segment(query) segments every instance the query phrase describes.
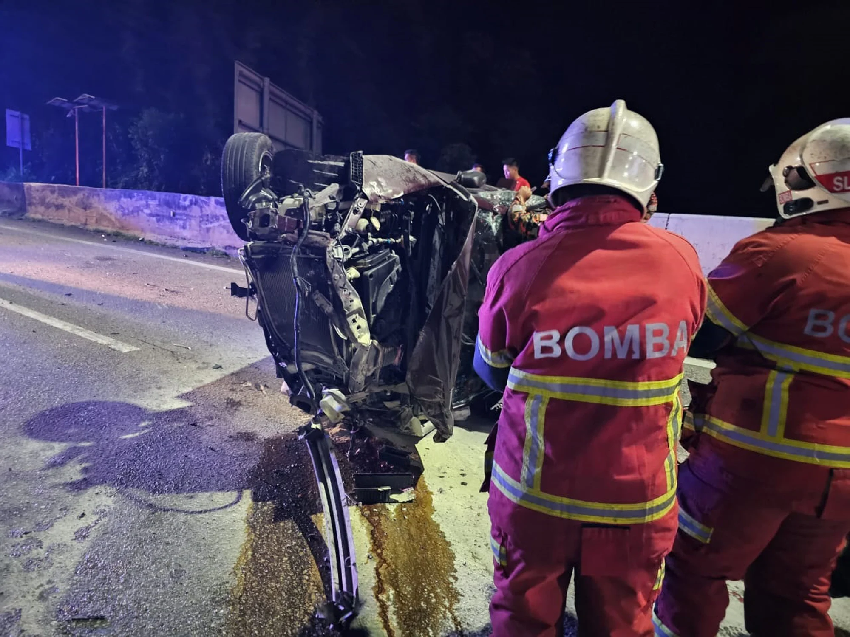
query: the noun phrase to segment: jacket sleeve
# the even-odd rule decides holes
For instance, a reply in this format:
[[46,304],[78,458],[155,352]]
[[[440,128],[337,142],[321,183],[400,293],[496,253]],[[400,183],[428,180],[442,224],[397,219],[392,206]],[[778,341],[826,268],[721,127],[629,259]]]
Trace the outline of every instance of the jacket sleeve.
[[727,257],[708,275],[708,294],[706,310],[706,317],[710,322],[736,337],[748,331],[765,317],[771,310],[777,298],[777,277],[771,271],[772,260],[779,247],[767,232],[762,232],[738,242]]
[[508,346],[509,320],[508,306],[511,301],[510,296],[505,293],[504,278],[499,272],[500,268],[494,267],[488,274],[488,281],[484,299],[479,312],[479,331],[476,341],[476,349],[473,364],[476,371],[489,387],[497,391],[503,391],[506,387],[510,368],[517,353]]

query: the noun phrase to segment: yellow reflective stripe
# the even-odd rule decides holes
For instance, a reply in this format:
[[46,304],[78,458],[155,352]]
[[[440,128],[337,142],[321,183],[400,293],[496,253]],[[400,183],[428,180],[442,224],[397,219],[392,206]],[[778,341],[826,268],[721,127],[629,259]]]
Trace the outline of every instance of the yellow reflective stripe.
[[544,434],[545,418],[546,410],[550,399],[544,397],[535,397],[535,399],[540,398],[540,405],[537,411],[535,433],[535,439],[537,442],[537,452],[534,464],[533,479],[533,488],[540,490],[541,484],[542,471],[545,455]]
[[704,433],[729,444],[777,458],[840,469],[850,468],[850,447],[810,443],[784,438],[773,438],[761,433],[742,428],[709,416],[697,415],[689,426],[686,418],[686,425],[698,432]]
[[657,591],[661,589],[663,582],[665,574],[665,566],[666,562],[662,561],[661,565],[658,571],[655,584],[652,591]]
[[622,504],[584,501],[545,493],[538,489],[530,488],[513,479],[504,472],[498,464],[494,463],[491,483],[506,497],[515,503],[530,509],[560,518],[589,522],[624,525],[649,522],[661,518],[671,510],[675,503],[675,489],[670,490],[661,496],[649,502]]
[[[526,427],[526,433],[523,448],[522,462],[520,476],[520,482],[523,484],[528,484],[530,471],[529,466],[529,460],[531,453],[531,449],[535,433],[534,428],[531,421],[532,417],[534,401],[530,399],[525,400],[524,416],[524,420]],[[542,397],[536,397],[539,399]]]
[[712,322],[722,327],[737,337],[750,329],[730,311],[726,307],[713,289],[709,283],[706,310],[706,314]]
[[675,396],[667,422],[667,432],[669,452],[665,464],[665,468],[667,484],[668,489],[675,489],[676,485],[677,453],[678,443],[680,435],[682,411],[681,399],[678,391]]
[[772,370],[769,375],[766,384],[762,416],[761,433],[770,437],[783,438],[787,417],[788,395],[789,386],[794,377],[793,373],[777,370]]
[[671,401],[678,390],[683,375],[668,380],[637,382],[608,380],[604,379],[536,375],[513,368],[509,372],[508,387],[515,391],[554,399],[619,406],[648,406],[664,404]]
[[680,505],[678,518],[679,522],[679,529],[690,536],[704,544],[709,544],[713,532],[713,528],[708,527],[699,522],[685,511],[683,507]]
[[488,349],[483,343],[479,335],[476,339],[477,348],[483,360],[488,366],[496,368],[507,368],[511,366],[514,359],[507,350],[505,350],[494,352]]
[[522,466],[520,479],[522,484],[534,489],[540,489],[542,469],[545,455],[544,438],[544,430],[545,412],[548,405],[549,399],[539,395],[529,397],[526,401],[525,411],[526,435],[524,445]]
[[829,354],[799,347],[780,343],[749,333],[738,339],[737,345],[747,349],[754,349],[767,359],[775,362],[791,370],[800,370],[838,378],[850,379],[850,357]]
[[491,536],[490,539],[490,544],[493,554],[495,562],[500,566],[505,567],[507,563],[507,557],[506,550],[496,539]]
[[655,637],[680,637],[666,626],[663,623],[658,617],[654,609],[653,612],[653,617],[652,617],[655,635]]

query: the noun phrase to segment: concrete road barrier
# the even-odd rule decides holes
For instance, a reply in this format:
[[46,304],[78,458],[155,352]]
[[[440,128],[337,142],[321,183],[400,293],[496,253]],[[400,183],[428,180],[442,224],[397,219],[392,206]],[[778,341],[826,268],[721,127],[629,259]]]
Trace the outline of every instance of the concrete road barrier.
[[25,214],[26,210],[24,188],[24,184],[0,182],[0,217],[22,218]]
[[772,225],[774,220],[770,219],[749,217],[727,217],[707,215],[667,214],[655,214],[649,223],[653,226],[666,229],[687,239],[697,250],[703,271],[706,275],[717,266],[729,253],[734,245],[743,238],[750,236]]
[[[62,185],[29,183],[25,184],[0,183],[0,216],[24,217],[95,230],[124,233],[171,246],[216,249],[232,253],[243,243],[232,230],[222,198],[158,192],[91,188]],[[683,236],[697,249],[704,272],[708,273],[727,255],[736,242],[771,225],[772,219],[658,213],[651,220],[651,224]]]
[[181,247],[207,248],[233,252],[243,243],[232,230],[222,198],[217,198],[171,193],[90,188],[61,185],[27,183],[23,185],[26,217],[55,223],[104,231],[125,233],[159,243]]

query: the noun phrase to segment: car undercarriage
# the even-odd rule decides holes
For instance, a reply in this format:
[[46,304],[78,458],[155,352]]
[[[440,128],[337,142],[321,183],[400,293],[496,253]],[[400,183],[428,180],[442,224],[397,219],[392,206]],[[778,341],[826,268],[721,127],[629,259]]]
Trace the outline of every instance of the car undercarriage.
[[[262,326],[280,378],[286,382],[292,403],[311,414],[318,406],[333,423],[351,417],[421,438],[433,428],[441,441],[451,436],[454,416],[489,392],[471,371],[478,307],[483,297],[487,271],[502,252],[502,219],[515,193],[481,185],[477,172],[454,176],[433,172],[393,157],[353,153],[347,157],[316,157],[301,151],[273,152],[269,138],[258,134],[238,134],[228,142],[222,171],[225,199],[234,229],[247,243],[239,254],[248,274],[249,294],[258,297],[256,317]],[[546,208],[546,201],[536,196],[526,204],[530,210]]]
[[[430,171],[394,157],[377,155],[319,156],[296,150],[275,151],[268,136],[242,132],[229,138],[222,159],[222,189],[231,226],[245,244],[238,253],[246,271],[246,286],[232,284],[232,294],[246,298],[247,314],[260,324],[289,400],[312,419],[300,430],[311,455],[325,513],[325,534],[330,554],[333,597],[322,613],[331,625],[345,624],[357,611],[357,574],[346,503],[390,502],[392,494],[412,489],[423,468],[415,450],[415,442],[432,432],[439,443],[451,437],[455,421],[474,412],[495,420],[500,396],[488,389],[472,370],[479,307],[485,293],[487,271],[505,248],[506,217],[516,193],[486,186],[480,173],[447,174]],[[536,214],[547,209],[544,198],[532,197],[522,206]],[[341,473],[336,455],[350,467]]]

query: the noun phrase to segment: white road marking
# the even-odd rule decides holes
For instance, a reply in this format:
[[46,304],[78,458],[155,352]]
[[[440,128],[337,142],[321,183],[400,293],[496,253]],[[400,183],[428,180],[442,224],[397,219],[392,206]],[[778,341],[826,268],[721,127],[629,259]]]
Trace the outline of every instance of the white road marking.
[[716,367],[716,362],[703,359],[688,357],[687,356],[684,364],[711,370]]
[[139,256],[144,256],[161,259],[208,269],[230,273],[244,275],[244,270],[241,270],[179,258],[127,248],[78,239],[57,236],[32,230],[8,226],[4,224],[0,224],[0,229],[43,237],[50,239],[82,244],[97,247],[128,253]]
[[4,308],[83,338],[106,346],[114,350],[124,353],[140,350],[139,348],[91,331],[73,324],[46,315],[0,298],[0,308]]

